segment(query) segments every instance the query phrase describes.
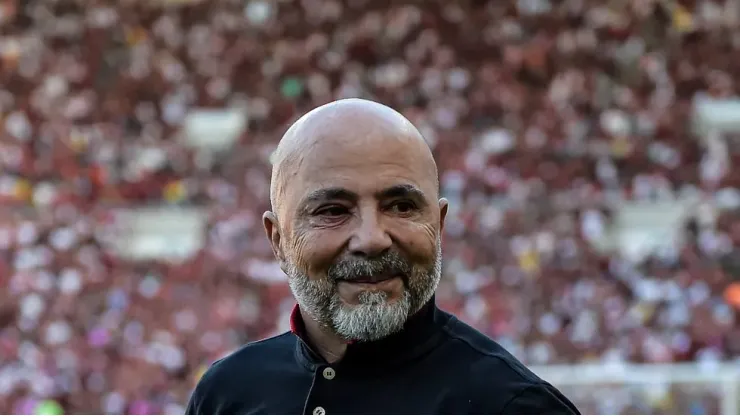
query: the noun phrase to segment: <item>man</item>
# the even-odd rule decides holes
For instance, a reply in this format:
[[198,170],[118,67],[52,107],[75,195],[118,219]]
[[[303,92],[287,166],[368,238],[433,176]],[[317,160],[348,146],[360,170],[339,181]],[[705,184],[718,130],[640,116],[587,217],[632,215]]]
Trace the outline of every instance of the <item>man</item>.
[[263,214],[264,228],[298,303],[291,316],[291,332],[250,344],[214,364],[201,379],[188,405],[187,414],[579,414],[574,405],[550,384],[544,382],[493,341],[435,306],[434,294],[441,277],[441,237],[449,203],[439,196],[438,172],[431,151],[420,134],[402,115],[383,105],[357,98],[330,103],[306,114],[289,129],[278,146],[273,167],[271,190],[272,211]]

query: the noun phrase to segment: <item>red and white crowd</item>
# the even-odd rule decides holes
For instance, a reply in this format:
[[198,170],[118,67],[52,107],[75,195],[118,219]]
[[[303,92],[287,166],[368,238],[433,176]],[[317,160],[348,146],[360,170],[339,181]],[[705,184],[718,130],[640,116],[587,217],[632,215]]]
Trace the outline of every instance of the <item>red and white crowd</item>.
[[[208,364],[244,343],[286,330],[292,298],[264,237],[259,216],[269,207],[270,153],[288,125],[307,110],[338,98],[365,97],[393,106],[411,120],[435,149],[444,193],[452,205],[444,238],[445,275],[437,296],[438,304],[496,339],[527,364],[718,362],[740,355],[740,281],[740,210],[708,208],[718,221],[690,220],[685,227],[686,244],[680,249],[659,251],[640,262],[597,250],[590,242],[610,227],[615,199],[636,200],[672,199],[689,192],[738,200],[740,175],[730,167],[740,159],[730,134],[719,152],[690,129],[692,101],[698,93],[719,99],[736,95],[740,75],[740,3],[736,0],[519,0],[515,1],[263,0],[88,0],[0,1],[0,413],[182,413],[190,391]],[[199,206],[209,215],[204,248],[182,262],[126,260],[108,247],[117,210],[150,206]],[[610,386],[610,392],[579,403],[583,412],[717,413],[718,399],[712,386],[696,390],[672,386],[651,399],[625,387]],[[246,108],[248,126],[228,151],[207,159],[177,138],[190,108]]]

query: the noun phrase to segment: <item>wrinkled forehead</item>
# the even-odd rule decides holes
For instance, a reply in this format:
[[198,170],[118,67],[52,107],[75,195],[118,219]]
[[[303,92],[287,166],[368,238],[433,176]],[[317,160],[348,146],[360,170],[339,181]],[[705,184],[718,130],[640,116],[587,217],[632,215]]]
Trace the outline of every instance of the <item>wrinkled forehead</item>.
[[436,168],[430,152],[425,143],[418,137],[402,135],[379,128],[375,129],[359,129],[353,132],[352,127],[334,134],[321,135],[304,151],[295,165],[290,167],[294,170],[292,179],[288,179],[286,190],[293,205],[298,203],[308,195],[322,188],[343,188],[362,197],[376,195],[382,190],[399,185],[416,187],[429,199],[436,198]]

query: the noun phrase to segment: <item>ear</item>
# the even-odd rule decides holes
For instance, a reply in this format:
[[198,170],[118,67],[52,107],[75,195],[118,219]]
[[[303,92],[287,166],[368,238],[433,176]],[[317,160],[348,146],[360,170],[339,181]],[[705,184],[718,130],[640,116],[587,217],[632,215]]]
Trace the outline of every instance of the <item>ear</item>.
[[445,221],[448,210],[449,204],[447,199],[445,198],[439,198],[440,220],[439,227],[440,231],[440,235],[444,235],[443,234],[445,224]]
[[280,229],[279,223],[276,215],[271,211],[266,211],[263,215],[263,224],[266,235],[269,241],[274,255],[281,265],[284,263],[285,259],[284,253],[282,249]]

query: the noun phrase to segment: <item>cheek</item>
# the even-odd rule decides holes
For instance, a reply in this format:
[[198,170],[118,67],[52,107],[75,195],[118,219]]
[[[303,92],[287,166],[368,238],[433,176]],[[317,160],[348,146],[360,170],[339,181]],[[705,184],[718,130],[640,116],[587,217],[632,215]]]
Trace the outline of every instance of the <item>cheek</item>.
[[432,264],[436,254],[436,250],[437,234],[433,226],[422,224],[413,224],[415,225],[399,228],[395,236],[402,250],[406,252],[411,258],[409,259],[415,263],[426,264]]
[[330,233],[326,232],[303,232],[296,234],[292,240],[291,249],[293,261],[312,278],[320,278],[325,276],[326,271],[340,252],[342,246],[338,238]]

